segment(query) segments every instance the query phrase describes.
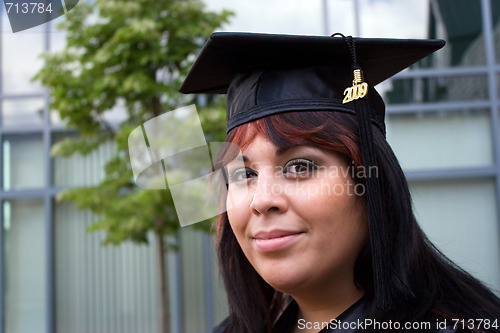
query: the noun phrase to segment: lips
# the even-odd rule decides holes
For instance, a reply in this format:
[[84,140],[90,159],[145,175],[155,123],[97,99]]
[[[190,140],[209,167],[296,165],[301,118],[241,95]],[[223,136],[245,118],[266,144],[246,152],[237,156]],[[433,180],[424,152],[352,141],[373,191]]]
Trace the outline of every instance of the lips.
[[293,243],[301,237],[304,233],[300,231],[280,230],[273,230],[271,231],[260,231],[254,235],[255,243],[256,247],[260,250],[264,252],[269,252],[276,251],[280,250]]

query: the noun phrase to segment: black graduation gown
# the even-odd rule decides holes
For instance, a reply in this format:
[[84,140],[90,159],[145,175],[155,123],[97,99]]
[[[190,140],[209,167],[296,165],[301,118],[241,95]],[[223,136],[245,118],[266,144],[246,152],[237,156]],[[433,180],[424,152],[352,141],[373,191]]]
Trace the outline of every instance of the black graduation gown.
[[[325,327],[317,332],[320,333],[353,333],[364,332],[367,327],[362,325],[368,314],[367,304],[364,298],[362,298],[346,310],[334,320]],[[275,324],[273,329],[273,333],[288,333],[293,332],[294,325],[301,325],[301,322],[297,322],[297,317],[298,307],[296,302],[292,300]],[[449,327],[441,329],[436,328],[429,330],[417,330],[414,332],[447,333],[472,332],[469,330],[455,330]],[[214,329],[213,333],[223,333],[227,324],[227,319]],[[314,325],[313,323],[309,323],[309,325]],[[299,328],[306,328],[304,326]],[[303,322],[303,325],[307,324]]]
[[[367,316],[366,301],[365,303],[363,297],[337,317],[335,321],[331,321],[327,326],[318,332],[323,333],[338,332],[349,333],[359,332],[357,329],[359,320],[364,320]],[[301,322],[297,323],[296,317],[297,319],[298,306],[296,302],[292,300],[280,317],[274,327],[274,333],[286,333],[293,332],[294,325],[299,325],[300,328],[305,328],[306,322]],[[340,323],[344,323],[343,327],[347,327],[347,329],[339,329]],[[314,323],[307,323],[313,327],[314,329]]]
[[[368,318],[368,311],[366,299],[362,298],[352,305],[335,319],[331,321],[322,329],[317,331],[320,333],[353,333],[364,332],[370,329],[370,327],[365,325],[365,319]],[[297,322],[297,317],[298,307],[296,302],[292,301],[280,317],[274,326],[273,333],[288,333],[293,332],[294,325],[301,325],[301,322]],[[441,329],[436,328],[428,330],[416,330],[413,332],[446,333],[455,333],[460,332],[449,327]],[[428,323],[434,323],[436,319],[434,319]],[[462,332],[471,332],[469,329]],[[298,328],[305,328],[303,325]],[[376,332],[383,332],[383,329]],[[310,325],[314,325],[312,322]]]

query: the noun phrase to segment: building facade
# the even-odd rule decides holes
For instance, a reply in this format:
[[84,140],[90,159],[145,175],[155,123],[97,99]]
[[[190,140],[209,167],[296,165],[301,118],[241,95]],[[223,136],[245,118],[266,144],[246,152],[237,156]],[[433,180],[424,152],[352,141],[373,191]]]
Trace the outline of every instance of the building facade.
[[407,71],[395,77],[386,93],[388,132],[388,139],[407,174],[419,222],[432,241],[449,257],[495,290],[500,290],[499,209],[500,205],[499,178],[500,174],[498,89],[499,29],[500,2],[494,1],[460,1],[434,0],[429,2],[429,37],[446,39],[447,44],[445,48],[417,66],[414,71]]
[[[74,156],[68,159],[50,156],[51,146],[71,134],[48,106],[49,92],[30,79],[42,65],[38,55],[43,52],[61,50],[64,44],[64,32],[55,31],[56,21],[13,35],[2,6],[0,47],[0,333],[158,333],[157,268],[153,236],[150,246],[127,243],[115,248],[101,246],[104,235],[85,231],[95,218],[89,212],[81,212],[68,203],[56,201],[56,196],[63,188],[94,184],[104,177],[102,167],[113,150],[112,146],[103,147],[88,156]],[[447,46],[434,56],[379,87],[387,102],[388,139],[405,169],[411,188],[418,219],[424,230],[440,250],[496,290],[500,290],[500,121],[499,113],[500,71],[500,4],[494,0],[425,0],[427,10],[426,37],[447,39]],[[179,252],[169,252],[167,263],[172,332],[206,332],[224,317],[227,308],[216,269],[213,238],[186,226],[172,241],[179,244]],[[396,6],[397,0],[362,0],[361,13],[353,6],[345,16],[358,15],[361,35],[371,38],[367,7],[382,3]],[[330,11],[344,4],[345,0],[330,0]]]

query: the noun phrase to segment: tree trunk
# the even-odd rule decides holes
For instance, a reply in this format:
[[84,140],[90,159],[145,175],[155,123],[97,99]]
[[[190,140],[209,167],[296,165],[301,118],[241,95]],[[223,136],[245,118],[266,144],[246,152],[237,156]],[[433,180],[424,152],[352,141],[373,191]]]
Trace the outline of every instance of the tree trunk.
[[164,236],[160,233],[156,231],[157,245],[158,271],[159,304],[159,333],[170,333],[169,307],[168,288],[168,283],[165,266],[165,249]]

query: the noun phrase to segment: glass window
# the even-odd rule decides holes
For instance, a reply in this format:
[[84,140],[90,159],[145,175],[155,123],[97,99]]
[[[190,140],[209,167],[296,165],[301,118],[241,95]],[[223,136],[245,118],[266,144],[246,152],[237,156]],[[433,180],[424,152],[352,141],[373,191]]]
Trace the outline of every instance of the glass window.
[[225,9],[235,12],[235,16],[230,19],[230,23],[224,26],[224,30],[229,31],[247,31],[269,33],[310,34],[321,34],[323,31],[323,24],[322,20],[323,16],[321,1],[285,0],[275,0],[271,1],[265,0],[244,1],[224,0],[206,0],[207,9],[219,11]]
[[11,137],[5,137],[3,141],[3,184],[5,190],[34,189],[43,187],[45,183],[45,177],[44,152],[42,140],[40,136],[13,136]]
[[496,81],[497,87],[497,98],[499,98],[500,100],[500,74],[497,74],[496,77],[497,83]]
[[[330,35],[336,32],[346,33],[352,35],[356,35],[355,31],[356,29],[357,20],[355,16],[356,1],[334,0],[322,0],[321,2],[323,6],[317,14],[316,21],[327,19],[327,24],[323,27],[328,29],[328,31],[322,31],[323,34]],[[324,8],[325,3],[327,8],[327,13],[325,17],[322,17]],[[352,33],[347,33],[348,32],[354,32]],[[313,3],[317,1],[312,1]]]
[[63,122],[58,112],[56,111],[50,110],[52,111],[49,111],[50,116],[50,120],[51,124],[57,126],[61,126],[65,125],[65,122]]
[[[171,244],[179,244],[178,252],[170,251],[168,257],[168,267],[169,297],[171,309],[172,331],[199,332],[210,331],[227,316],[228,312],[227,300],[221,277],[216,262],[215,239],[204,232],[190,227],[180,229],[178,243],[171,237],[166,237]],[[178,308],[180,303],[182,307]]]
[[388,104],[419,103],[454,101],[488,100],[489,96],[488,91],[488,80],[486,75],[469,75],[467,76],[435,77],[429,78],[394,79],[383,85],[383,89],[379,92],[383,94],[385,100]]
[[432,242],[449,257],[472,274],[491,286],[496,290],[500,290],[500,257],[498,217],[496,207],[495,183],[492,179],[476,180],[436,181],[412,182],[410,185],[418,221]]
[[[486,63],[485,58],[485,51],[484,36],[482,32],[482,27],[483,23],[481,9],[481,1],[473,0],[451,1],[436,0],[428,2],[430,10],[429,17],[429,32],[427,37],[434,38],[441,38],[447,40],[447,46],[436,55],[440,59],[437,63],[446,66],[466,66],[483,65]],[[411,15],[411,11],[407,14]]]
[[495,0],[496,1],[490,1],[492,19],[493,29],[493,36],[495,45],[494,46],[494,50],[496,58],[496,62],[500,64],[500,2]]
[[[357,16],[361,37],[406,38],[441,38],[447,40],[447,46],[431,57],[432,63],[441,67],[485,65],[484,39],[482,33],[481,2],[476,0],[447,1],[439,0],[430,1],[414,0],[401,1],[397,0],[374,1],[364,0],[346,1],[342,0],[328,0],[330,4],[330,15],[335,15],[336,26],[334,31],[355,31],[355,24],[344,24],[351,20],[351,16]],[[344,10],[338,10],[340,6],[347,4],[351,5]]]
[[5,100],[2,104],[2,127],[19,128],[23,128],[37,126],[42,126],[44,122],[44,108],[45,106],[44,99],[40,98],[35,98],[37,99]]
[[204,238],[206,235],[199,231],[194,231],[192,227],[186,227],[181,230],[180,235],[182,271],[183,299],[184,307],[183,316],[184,314],[184,330],[187,332],[202,332],[207,330],[206,323],[207,317],[206,308],[207,310],[206,290],[207,286],[206,282],[205,260],[204,256],[205,250]]
[[2,34],[2,45],[1,49],[2,59],[2,69],[1,73],[2,77],[2,92],[5,94],[11,94],[32,93],[41,92],[42,88],[38,82],[32,82],[31,79],[41,67],[43,62],[39,56],[44,50],[44,44],[45,34],[41,33],[34,33],[30,32],[8,33]]
[[405,169],[456,168],[489,166],[493,164],[493,151],[491,135],[490,115],[488,111],[472,111],[411,114],[390,114],[387,120],[387,138],[402,165]]
[[56,28],[57,26],[63,22],[65,18],[64,15],[57,18],[50,22],[51,26],[50,27],[50,51],[53,52],[59,52],[63,51],[66,45],[66,39],[67,35],[66,31],[60,30]]
[[210,247],[212,259],[211,263],[213,267],[213,288],[214,302],[212,307],[213,311],[214,319],[214,325],[216,325],[226,318],[229,312],[226,293],[224,287],[223,279],[219,271],[217,264],[217,257],[216,250],[215,237],[212,237]]
[[2,33],[7,33],[5,32],[11,33],[12,29],[11,29],[8,17],[6,11],[4,10],[4,6],[2,6],[1,8],[0,6],[1,24],[1,29]]
[[4,253],[4,271],[5,283],[3,289],[3,295],[5,323],[5,333],[46,333],[46,248],[43,200],[38,199],[32,200],[11,200],[3,202]]
[[87,211],[80,211],[71,204],[64,202],[55,204],[55,216],[54,221],[55,235],[56,331],[61,333],[72,332],[83,332],[106,333],[112,332],[135,333],[158,333],[158,310],[157,267],[154,238],[150,238],[150,245],[138,245],[131,242],[126,242],[117,247],[113,246],[103,246],[104,235],[100,233],[88,233],[87,229],[96,218]]
[[[428,1],[416,0],[408,0],[404,1],[394,0],[377,1],[363,0],[346,1],[344,0],[330,0],[332,4],[332,11],[336,11],[337,21],[347,20],[342,17],[343,12],[338,12],[334,4],[346,3],[358,6],[360,32],[363,37],[402,38],[427,38],[428,28],[427,24],[429,15],[429,5]],[[352,32],[352,28],[344,30]],[[356,10],[354,6],[352,10]]]
[[[114,143],[105,143],[95,150],[84,156],[79,153],[76,153],[69,157],[57,156],[53,158],[53,182],[55,186],[63,187],[88,186],[98,184],[105,176],[104,168],[106,163],[115,153]],[[58,134],[53,135],[53,144],[59,142],[70,135],[58,132]]]

